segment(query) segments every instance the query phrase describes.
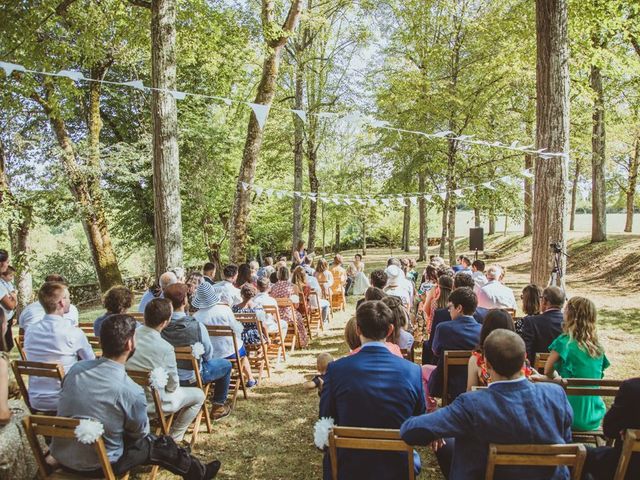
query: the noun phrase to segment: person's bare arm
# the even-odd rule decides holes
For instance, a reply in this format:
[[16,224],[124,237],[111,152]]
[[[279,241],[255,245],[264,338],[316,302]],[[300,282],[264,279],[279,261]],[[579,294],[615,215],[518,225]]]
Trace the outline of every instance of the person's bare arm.
[[0,425],[5,425],[10,422],[11,416],[11,412],[9,408],[8,397],[8,386],[9,378],[8,367],[8,363],[5,359],[0,357]]
[[473,354],[469,359],[468,363],[467,386],[467,391],[471,391],[473,387],[479,385],[477,360]]
[[554,366],[556,362],[560,359],[560,357],[557,351],[552,350],[550,353],[548,358],[545,364],[544,370],[544,374],[548,377],[552,379],[557,376],[555,370]]

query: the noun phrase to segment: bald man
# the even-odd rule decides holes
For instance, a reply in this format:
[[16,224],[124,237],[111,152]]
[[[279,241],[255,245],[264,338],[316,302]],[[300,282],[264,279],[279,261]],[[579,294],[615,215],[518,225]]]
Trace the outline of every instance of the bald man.
[[[503,329],[496,329],[485,339],[483,350],[491,382],[487,389],[468,392],[461,395],[451,404],[432,413],[409,418],[401,426],[401,435],[404,441],[411,445],[431,445],[435,450],[444,478],[484,478],[489,444],[562,444],[572,442],[571,427],[573,412],[562,387],[552,383],[532,383],[522,374],[522,367],[525,360],[525,343],[516,333]],[[536,478],[569,479],[569,471],[564,467],[539,467],[512,467],[509,471],[509,478],[528,479]]]

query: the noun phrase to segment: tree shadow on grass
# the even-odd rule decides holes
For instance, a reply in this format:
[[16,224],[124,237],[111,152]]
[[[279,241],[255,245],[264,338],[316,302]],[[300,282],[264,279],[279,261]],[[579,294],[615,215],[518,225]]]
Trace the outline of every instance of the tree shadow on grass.
[[617,310],[607,309],[602,309],[598,311],[599,323],[604,326],[611,327],[615,327],[629,333],[640,334],[640,308],[636,308],[632,309]]

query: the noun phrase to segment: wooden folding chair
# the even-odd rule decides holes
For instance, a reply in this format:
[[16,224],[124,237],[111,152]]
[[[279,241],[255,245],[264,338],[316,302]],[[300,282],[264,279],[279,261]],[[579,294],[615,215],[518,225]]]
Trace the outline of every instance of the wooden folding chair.
[[319,298],[318,293],[312,290],[308,295],[307,310],[309,317],[308,327],[310,331],[314,328],[317,332],[324,331],[324,322],[322,316],[322,311]]
[[17,383],[25,403],[32,414],[44,413],[33,408],[29,399],[28,389],[24,380],[23,376],[36,377],[43,377],[55,379],[61,382],[64,376],[64,370],[61,364],[38,362],[22,360],[16,360],[11,363],[14,374]]
[[14,338],[14,343],[17,349],[22,360],[26,360],[26,355],[24,349],[24,334],[20,334]]
[[467,366],[473,351],[444,351],[443,374],[442,405],[443,407],[450,403],[448,389],[449,391],[449,368],[453,366]]
[[142,312],[127,312],[126,314],[130,316],[140,323],[144,323],[144,313]]
[[415,344],[416,343],[412,344],[411,349],[401,349],[402,356],[407,360],[414,362],[415,348]]
[[[619,388],[623,381],[622,380],[606,379],[565,378],[564,378],[562,378],[561,383],[567,395],[582,396],[614,397],[618,394]],[[604,434],[602,428],[590,431],[584,431],[572,430],[573,441],[593,442],[597,445],[603,445]]]
[[337,311],[345,311],[345,305],[346,301],[344,293],[344,286],[338,291],[331,291],[331,308],[334,312]]
[[98,337],[94,335],[87,335],[87,339],[96,357],[98,358],[102,356],[102,350],[100,342],[100,337]]
[[510,308],[505,308],[505,309],[511,316],[513,318],[511,319],[515,321],[516,315],[516,309]]
[[94,331],[93,322],[82,322],[78,324],[78,327],[88,336],[94,336]]
[[174,347],[176,362],[180,362],[184,365],[185,361],[190,365],[190,369],[194,371],[197,387],[203,391],[205,396],[205,400],[193,423],[193,430],[190,444],[193,448],[197,440],[199,433],[202,417],[204,416],[207,433],[212,433],[212,426],[206,400],[209,395],[211,385],[210,383],[204,384],[200,373],[200,365],[198,361],[194,356],[192,351],[192,347],[189,345],[187,346]]
[[210,337],[231,337],[233,343],[235,355],[235,359],[229,359],[233,366],[231,377],[231,381],[234,382],[232,406],[234,408],[237,398],[238,392],[241,388],[244,398],[248,399],[247,389],[246,389],[244,377],[240,363],[239,349],[238,348],[234,332],[229,326],[221,326],[217,325],[215,326],[207,325],[206,327]]
[[[155,435],[169,435],[170,430],[175,416],[175,412],[169,413],[165,413],[162,407],[162,402],[160,392],[150,384],[149,376],[150,372],[141,370],[133,370],[127,369],[127,374],[134,382],[150,392],[152,397],[155,409],[155,415],[154,419],[157,425]],[[158,464],[152,467],[149,477],[149,480],[153,480],[156,478],[159,468]]]
[[289,298],[276,298],[279,310],[285,310],[289,309],[291,322],[288,322],[288,328],[284,340],[285,347],[290,348],[290,352],[293,353],[295,347],[301,348],[300,340],[298,330],[298,325],[296,319],[296,311],[292,302]]
[[270,367],[267,348],[267,345],[264,340],[261,323],[258,319],[256,313],[235,313],[236,320],[245,326],[248,324],[255,324],[258,330],[260,339],[260,344],[245,344],[245,349],[251,366],[257,368],[259,372],[259,379],[263,379],[263,372],[266,365],[267,375],[269,379],[271,378],[270,373]]
[[517,466],[545,466],[549,467],[558,466],[567,466],[572,469],[571,480],[580,480],[586,456],[586,447],[582,444],[563,444],[551,445],[529,444],[508,445],[490,444],[486,471],[485,480],[493,480],[496,466],[504,465]]
[[630,460],[633,454],[640,452],[640,430],[627,429],[624,435],[622,448],[619,459],[614,478],[614,480],[624,480],[626,475]]
[[534,366],[533,364],[534,369],[538,371],[539,373],[544,374],[544,370],[545,366],[550,354],[548,353],[544,353],[540,352],[535,354]]
[[338,480],[338,463],[337,448],[365,450],[405,452],[407,455],[409,480],[415,480],[415,473],[413,448],[407,444],[401,439],[399,430],[386,429],[345,427],[334,426],[329,434],[329,452],[331,465],[332,479]]
[[310,313],[307,300],[304,294],[299,294],[299,304],[302,304],[304,312],[303,317],[304,322],[308,335],[310,341],[312,337],[312,330],[310,320]]
[[[50,469],[45,460],[45,455],[42,450],[38,435],[58,438],[75,439],[75,435],[74,431],[80,422],[79,419],[60,417],[56,417],[37,415],[31,415],[23,418],[23,422],[28,440],[35,457],[38,468],[38,477],[42,480],[53,480],[80,479],[85,478],[84,476],[67,472],[63,470],[58,470],[50,474],[48,472]],[[93,444],[106,480],[116,480],[117,478],[112,469],[106,450],[103,438],[101,437]],[[121,476],[121,479],[126,480],[129,476],[129,472]]]
[[280,314],[278,306],[264,305],[263,308],[266,315],[271,315],[277,324],[277,332],[270,334],[272,342],[268,349],[271,358],[275,358],[278,363],[280,359],[280,353],[282,354],[282,358],[286,363],[286,350],[284,341],[285,337],[282,331]]

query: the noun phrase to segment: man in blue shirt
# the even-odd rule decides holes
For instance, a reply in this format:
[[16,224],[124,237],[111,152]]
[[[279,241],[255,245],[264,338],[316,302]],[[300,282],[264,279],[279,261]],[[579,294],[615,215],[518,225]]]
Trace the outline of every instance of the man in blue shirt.
[[[450,480],[484,478],[489,444],[562,444],[572,442],[571,427],[573,412],[562,387],[552,383],[533,383],[528,381],[521,371],[525,358],[525,344],[515,332],[504,329],[496,329],[485,339],[483,350],[487,367],[492,381],[487,389],[469,392],[460,395],[453,403],[430,414],[413,417],[404,422],[401,428],[401,436],[409,445],[431,445],[435,450],[444,476]],[[495,479],[569,479],[568,470],[564,467],[497,467]]]
[[[104,429],[103,437],[108,457],[115,474],[120,475],[139,465],[155,464],[188,480],[207,480],[215,477],[221,465],[217,460],[205,465],[183,448],[179,448],[170,436],[156,437],[150,434],[146,400],[144,390],[127,376],[125,365],[127,359],[133,355],[136,345],[135,339],[136,321],[125,313],[109,316],[102,325],[100,341],[103,352],[103,358],[80,362],[74,365],[64,378],[57,412],[59,416],[92,419],[101,423]],[[87,477],[102,476],[102,470],[93,445],[80,443],[74,439],[54,438],[51,447],[52,456],[66,469]]]

